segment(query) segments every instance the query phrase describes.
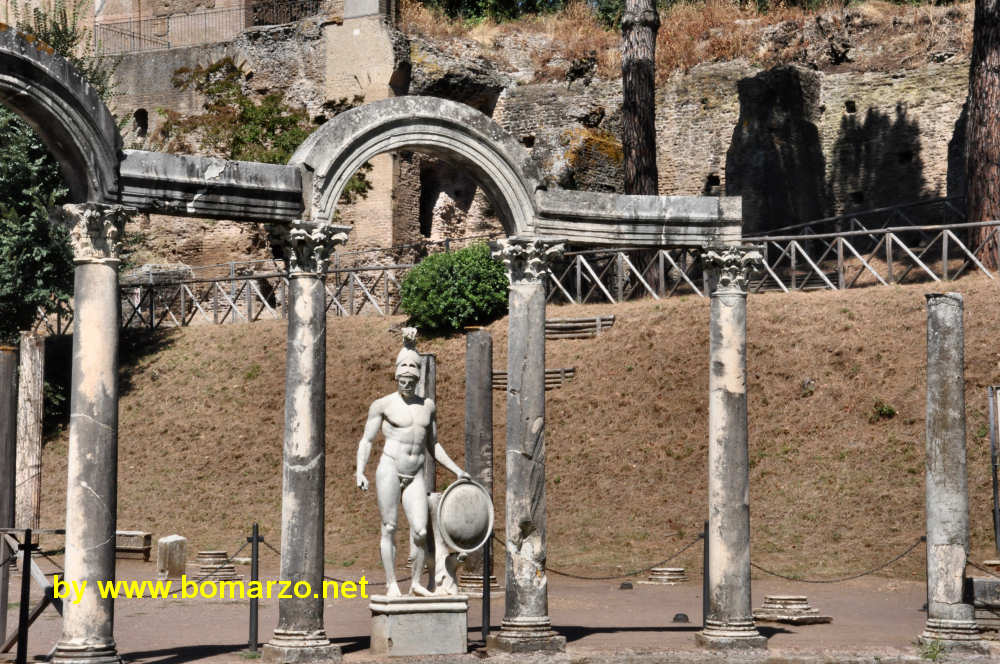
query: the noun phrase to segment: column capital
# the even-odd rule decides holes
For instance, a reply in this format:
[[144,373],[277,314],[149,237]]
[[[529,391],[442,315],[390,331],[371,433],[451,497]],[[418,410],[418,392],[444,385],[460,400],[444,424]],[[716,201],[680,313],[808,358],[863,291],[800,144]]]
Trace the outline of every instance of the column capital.
[[702,249],[701,255],[704,268],[717,273],[717,281],[712,294],[735,293],[745,294],[750,277],[763,269],[763,254],[755,247],[729,246],[707,246]]
[[541,282],[550,269],[550,262],[562,256],[565,247],[563,239],[540,237],[513,236],[490,242],[492,257],[501,259],[507,270],[508,278],[511,284],[522,283]]
[[125,223],[136,214],[136,209],[118,205],[108,205],[92,203],[62,205],[50,210],[50,222],[68,228],[74,263],[103,263],[115,265],[120,261],[120,247]]
[[353,227],[336,225],[300,220],[287,225],[281,224],[265,224],[274,257],[284,261],[292,276],[307,274],[319,274],[324,272],[330,255],[336,245],[345,243]]

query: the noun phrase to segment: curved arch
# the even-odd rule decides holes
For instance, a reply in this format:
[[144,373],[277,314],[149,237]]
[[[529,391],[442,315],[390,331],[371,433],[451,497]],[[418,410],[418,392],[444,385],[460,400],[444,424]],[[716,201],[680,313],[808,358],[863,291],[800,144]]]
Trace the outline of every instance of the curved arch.
[[319,128],[294,153],[289,163],[304,168],[304,183],[313,182],[305,187],[308,199],[306,205],[314,220],[331,220],[340,194],[348,180],[364,162],[381,153],[411,148],[467,167],[470,175],[484,190],[497,211],[505,230],[509,235],[533,232],[535,224],[535,193],[541,179],[528,151],[495,122],[477,110],[460,103],[434,97],[404,96],[386,99],[361,106],[339,115]]
[[0,23],[0,102],[21,117],[38,133],[60,165],[73,202],[108,203],[118,201],[118,169],[121,156],[122,139],[112,116],[95,90],[66,60],[55,54],[49,46]]

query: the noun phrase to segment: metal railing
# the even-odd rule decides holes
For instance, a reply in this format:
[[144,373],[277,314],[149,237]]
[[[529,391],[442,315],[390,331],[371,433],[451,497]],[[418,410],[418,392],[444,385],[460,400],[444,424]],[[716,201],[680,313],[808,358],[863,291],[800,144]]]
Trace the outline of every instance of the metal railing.
[[114,55],[216,43],[230,41],[247,28],[288,23],[315,15],[320,11],[320,0],[285,0],[281,1],[256,1],[249,5],[142,19],[100,23],[94,26],[95,51],[100,55]]

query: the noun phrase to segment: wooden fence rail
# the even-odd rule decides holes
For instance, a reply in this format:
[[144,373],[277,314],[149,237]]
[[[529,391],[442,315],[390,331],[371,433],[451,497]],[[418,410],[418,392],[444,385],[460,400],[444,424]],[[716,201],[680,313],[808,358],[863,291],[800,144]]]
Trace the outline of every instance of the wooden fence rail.
[[[880,228],[859,228],[849,219],[851,231],[763,236],[745,240],[760,248],[766,260],[762,274],[749,284],[752,292],[826,289],[833,290],[891,284],[954,279],[975,270],[994,280],[996,276],[977,257],[987,244],[1000,245],[1000,221],[935,225],[910,225]],[[122,286],[122,325],[155,329],[203,323],[220,324],[286,318],[287,310],[288,277],[280,271],[206,279],[193,279]],[[707,289],[696,250],[690,249],[569,251],[548,276],[548,302],[617,303],[640,297],[662,298],[677,295],[705,296]],[[399,308],[401,281],[413,264],[334,268],[325,275],[328,314],[338,316],[397,314]],[[60,305],[54,313],[40,314],[34,329],[54,334],[69,333],[73,310],[67,305]],[[990,229],[983,239],[976,231]],[[968,237],[979,238],[971,245]]]

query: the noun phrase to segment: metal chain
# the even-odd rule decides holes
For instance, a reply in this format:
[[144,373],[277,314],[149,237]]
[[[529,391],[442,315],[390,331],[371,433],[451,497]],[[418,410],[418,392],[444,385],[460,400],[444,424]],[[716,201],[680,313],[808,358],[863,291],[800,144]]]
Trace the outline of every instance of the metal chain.
[[805,579],[783,574],[766,569],[755,563],[751,562],[751,566],[756,569],[767,574],[795,582],[818,584],[837,583],[855,579],[872,574],[885,568],[891,565],[910,553],[921,543],[926,541],[926,536],[920,536],[915,542],[902,552],[887,562],[869,570],[860,573],[833,579]]
[[967,564],[972,567],[976,569],[994,577],[1000,578],[1000,575],[990,570],[985,568],[974,562],[970,560],[967,560]]
[[700,532],[692,541],[665,559],[646,567],[622,574],[607,576],[588,576],[578,575],[558,570],[551,567],[546,567],[546,571],[551,572],[557,575],[582,580],[609,580],[640,575],[645,573],[656,567],[664,565],[688,550],[704,537]]
[[[219,564],[216,569],[190,582],[199,584],[203,581],[218,574],[219,572],[218,567],[222,567]],[[250,542],[244,542],[235,553],[227,558],[223,565],[232,563],[233,559],[237,557]]]

